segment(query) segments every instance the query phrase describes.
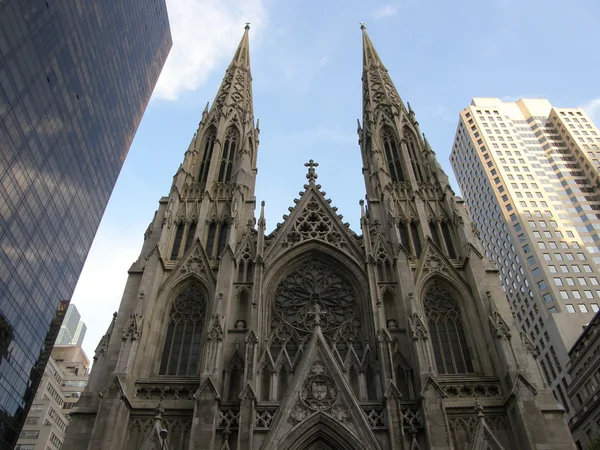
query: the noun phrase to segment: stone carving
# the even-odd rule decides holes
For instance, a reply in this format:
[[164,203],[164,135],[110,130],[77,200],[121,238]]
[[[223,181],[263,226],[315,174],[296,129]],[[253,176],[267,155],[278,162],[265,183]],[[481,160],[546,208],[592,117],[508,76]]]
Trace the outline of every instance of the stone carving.
[[[108,349],[108,345],[114,328],[117,316],[117,312],[113,313],[113,318],[106,332],[102,337],[95,350],[94,361],[98,360],[101,357],[105,356]],[[2,316],[0,316],[0,357],[6,357],[4,348],[1,344],[5,338],[10,338],[7,342],[9,344],[12,339],[12,333],[8,333],[2,329]],[[6,350],[9,348],[7,343]]]
[[426,259],[424,263],[423,270],[424,274],[431,273],[440,272],[445,273],[449,272],[447,267],[443,260],[437,255],[433,254],[429,254]]
[[535,346],[526,333],[522,332],[520,332],[520,336],[522,344],[525,350],[532,355],[534,359],[537,359],[538,353],[538,352]]
[[504,320],[498,311],[494,311],[489,317],[490,326],[493,334],[497,339],[502,339],[511,340],[511,335],[510,328]]
[[235,411],[231,409],[227,409],[219,411],[218,428],[227,429],[235,429],[239,428],[240,413],[239,411]]
[[182,274],[194,274],[200,276],[205,272],[205,268],[202,260],[197,249],[192,256],[186,260],[180,270]]
[[339,232],[335,230],[331,215],[327,213],[316,198],[312,198],[306,204],[303,211],[299,215],[286,236],[283,245],[287,248],[295,245],[305,240],[314,239],[319,239],[330,243],[338,247],[342,247],[346,243],[344,237]]
[[224,332],[223,329],[220,316],[218,314],[214,314],[211,326],[207,332],[207,336],[208,340],[222,341]]
[[385,419],[384,410],[381,408],[374,408],[363,411],[371,428],[385,428]]
[[289,420],[294,424],[300,423],[308,417],[309,413],[308,409],[303,406],[299,404],[296,404],[292,410],[290,411],[290,415]]
[[177,384],[161,383],[136,383],[134,394],[134,398],[148,400],[194,400],[194,394],[198,388],[198,383],[186,384],[179,382]]
[[345,323],[356,320],[356,305],[355,296],[349,282],[337,271],[315,258],[308,261],[285,277],[280,284],[275,295],[275,312],[281,319],[303,334],[312,331],[315,319],[314,311],[315,305],[319,305],[319,312],[320,326],[324,332],[334,331]]
[[447,384],[441,381],[440,383],[448,398],[476,398],[499,397],[503,396],[498,382],[483,382],[463,383]]
[[335,419],[343,424],[345,424],[351,421],[351,417],[348,410],[345,406],[338,404],[339,405],[335,405],[331,410],[330,413]]
[[338,393],[332,378],[325,374],[325,364],[321,361],[315,361],[312,365],[309,375],[304,382],[300,396],[304,404],[309,408],[313,410],[324,410],[330,408],[336,401],[338,397]]
[[272,424],[276,414],[276,409],[266,408],[268,409],[258,410],[255,413],[255,427],[263,429],[270,429],[271,425]]
[[143,319],[141,315],[137,313],[133,313],[129,318],[123,330],[122,337],[123,341],[131,340],[132,341],[137,340],[140,338],[142,330],[142,321]]
[[423,426],[423,423],[419,409],[415,408],[402,408],[400,413],[402,422],[403,429],[408,430],[412,428],[419,428]]
[[415,312],[409,319],[410,329],[411,327],[411,333],[413,340],[422,340],[424,341],[428,339],[428,331],[420,315]]

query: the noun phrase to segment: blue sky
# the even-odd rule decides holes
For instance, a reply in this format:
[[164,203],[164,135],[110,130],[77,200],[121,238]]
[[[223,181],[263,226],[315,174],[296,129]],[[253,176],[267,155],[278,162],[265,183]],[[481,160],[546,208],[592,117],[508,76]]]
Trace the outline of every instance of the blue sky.
[[161,197],[168,194],[172,178],[197,127],[204,105],[211,103],[247,21],[251,22],[251,60],[255,111],[261,130],[258,160],[257,201],[266,200],[267,228],[272,231],[303,188],[306,160],[313,158],[318,162],[319,183],[355,231],[360,234],[358,200],[365,197],[355,120],[361,117],[361,79],[362,65],[360,21],[365,22],[370,36],[402,99],[411,103],[421,127],[458,192],[448,160],[459,112],[475,97],[498,97],[508,101],[528,97],[544,97],[560,107],[582,106],[600,123],[600,106],[598,30],[600,3],[595,0],[575,0],[569,4],[556,0],[537,1],[496,0],[480,1],[414,0],[400,1],[226,0],[167,0],[174,45],[126,160],[72,300],[89,328],[83,346],[90,358],[120,301],[130,264],[138,257],[144,234]]

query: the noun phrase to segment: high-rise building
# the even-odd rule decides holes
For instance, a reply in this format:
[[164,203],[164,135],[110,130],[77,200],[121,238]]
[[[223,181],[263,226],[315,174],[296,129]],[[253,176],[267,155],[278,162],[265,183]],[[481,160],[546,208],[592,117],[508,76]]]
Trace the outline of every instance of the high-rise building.
[[16,445],[15,450],[60,450],[69,420],[69,412],[77,402],[81,393],[87,384],[89,364],[89,360],[80,346],[69,345],[71,346],[55,346],[38,388]]
[[539,362],[546,379],[560,401],[569,411],[572,407],[566,396],[568,352],[599,308],[600,300],[600,198],[598,194],[600,158],[600,131],[581,108],[556,108],[546,99],[523,99],[516,102],[505,102],[492,98],[476,98],[461,113],[450,159],[472,220],[487,255],[498,266],[500,279],[519,327],[530,338],[539,354]]
[[362,236],[355,233],[344,223],[317,181],[317,162],[308,161],[305,187],[281,225],[267,235],[263,204],[256,218],[254,193],[259,131],[254,122],[248,34],[246,30],[210,109],[206,109],[167,196],[159,200],[159,208],[149,226],[139,258],[132,266],[119,310],[98,346],[89,383],[73,413],[62,450],[171,449],[421,449],[575,449],[562,415],[564,411],[542,381],[528,338],[518,333],[492,264],[483,257],[462,204],[456,198],[428,143],[422,138],[414,111],[405,107],[367,34],[363,30],[363,122],[358,132],[368,201],[361,206]]
[[81,320],[81,316],[78,311],[75,305],[70,304],[67,309],[60,330],[56,339],[55,345],[72,345],[81,346],[87,329],[85,323]]
[[170,29],[164,0],[151,2],[136,0],[101,2],[32,1],[0,0],[0,350],[0,449],[13,446],[57,335],[49,333],[54,317],[64,314],[106,205],[136,130],[171,46]]

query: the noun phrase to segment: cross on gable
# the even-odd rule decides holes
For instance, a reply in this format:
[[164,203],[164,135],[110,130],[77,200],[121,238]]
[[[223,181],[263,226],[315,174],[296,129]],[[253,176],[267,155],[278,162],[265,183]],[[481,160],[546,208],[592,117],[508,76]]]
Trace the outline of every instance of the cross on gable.
[[305,167],[308,167],[308,173],[306,174],[306,178],[312,183],[319,177],[316,173],[315,168],[319,166],[319,164],[310,159],[308,163],[304,163]]

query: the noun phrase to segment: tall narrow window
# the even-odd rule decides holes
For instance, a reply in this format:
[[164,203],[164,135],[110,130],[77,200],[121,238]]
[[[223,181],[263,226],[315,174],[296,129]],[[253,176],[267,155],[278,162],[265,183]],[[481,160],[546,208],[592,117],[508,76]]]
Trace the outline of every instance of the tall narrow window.
[[184,231],[184,226],[186,226],[182,223],[178,223],[177,226],[175,233],[172,250],[171,255],[171,259],[176,259],[178,258]]
[[208,176],[214,146],[216,139],[216,131],[214,127],[211,127],[205,134],[205,138],[203,151],[202,158],[199,165],[199,173],[198,180],[200,184],[205,184]]
[[414,175],[417,181],[421,182],[425,181],[422,165],[420,159],[418,148],[413,137],[411,132],[407,131],[404,133],[410,133],[409,137],[407,141],[407,146],[410,160]]
[[405,222],[399,222],[398,226],[399,230],[401,243],[404,247],[406,250],[410,252],[410,247],[408,230],[407,225]]
[[439,234],[438,231],[436,222],[432,221],[433,222],[429,222],[430,232],[433,240],[436,244],[437,246],[441,248],[442,247]]
[[184,376],[194,376],[197,372],[200,355],[200,344],[206,308],[206,300],[200,289],[194,285],[190,285],[177,296],[169,316],[169,323],[162,355],[159,375]]
[[452,232],[447,222],[443,221],[441,225],[443,237],[448,251],[448,256],[451,258],[456,258],[457,256],[452,237]]
[[212,221],[209,225],[205,249],[209,257],[212,257],[214,244],[217,231],[218,223]]
[[438,373],[443,374],[473,373],[473,366],[464,330],[460,309],[452,292],[443,285],[436,284],[427,291],[424,300],[424,306]]
[[191,222],[188,227],[186,241],[184,251],[185,252],[190,248],[193,243],[197,225],[195,222]]
[[227,131],[224,142],[218,177],[218,182],[227,183],[231,181],[231,177],[237,144],[239,140],[239,133],[235,127],[230,127]]
[[227,241],[228,228],[228,224],[225,222],[223,222],[220,227],[219,233],[218,246],[217,251],[215,257],[218,257],[222,253],[225,248]]
[[385,154],[390,175],[392,182],[401,182],[405,180],[402,165],[400,153],[396,138],[393,131],[389,128],[385,128],[383,132],[383,141]]
[[415,251],[417,257],[420,257],[422,247],[421,244],[420,234],[419,233],[419,229],[416,222],[411,222],[410,226],[411,234],[411,238],[412,238]]

